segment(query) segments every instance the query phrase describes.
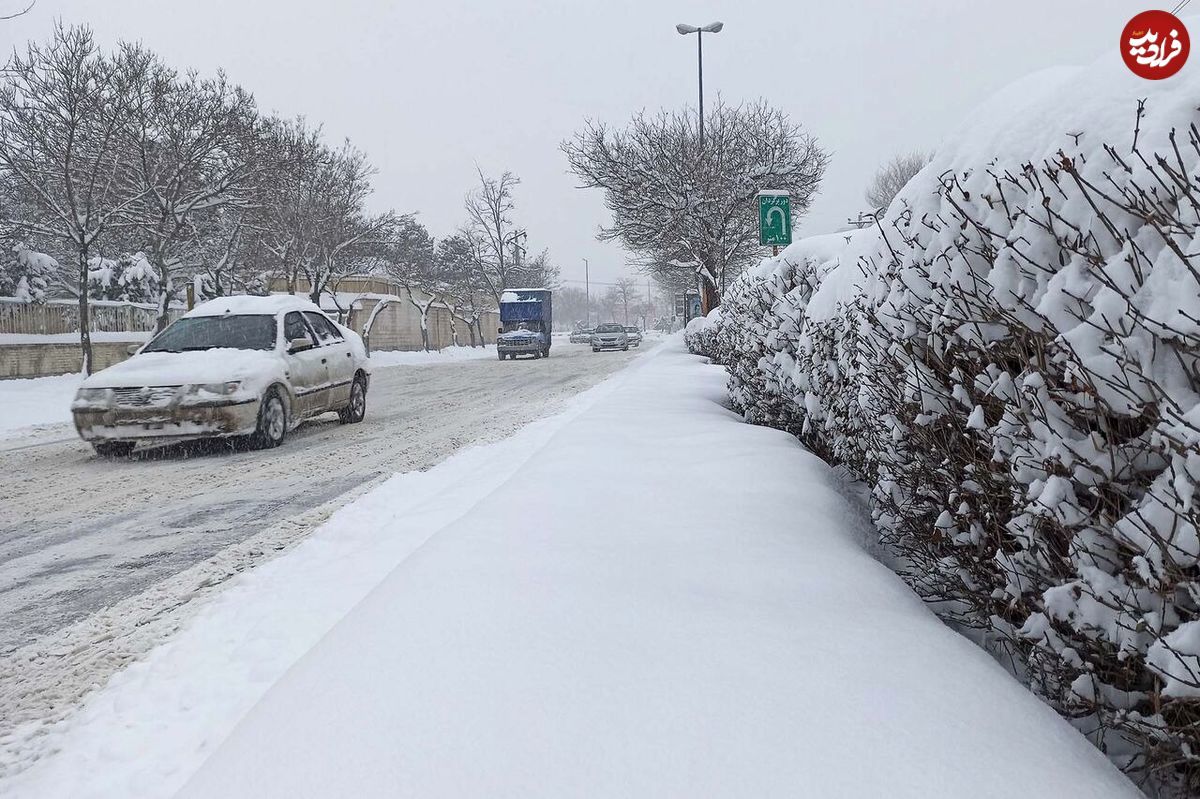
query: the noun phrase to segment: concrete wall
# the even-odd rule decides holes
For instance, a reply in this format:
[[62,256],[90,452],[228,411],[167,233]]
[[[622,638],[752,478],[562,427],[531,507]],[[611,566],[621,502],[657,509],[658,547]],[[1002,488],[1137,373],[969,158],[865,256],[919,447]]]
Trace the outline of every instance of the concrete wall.
[[[0,379],[23,378],[80,372],[82,368],[82,355],[78,344],[54,343],[50,344],[21,344],[0,346]],[[121,362],[129,357],[127,349],[130,344],[141,344],[141,341],[121,342],[93,342],[93,372]]]
[[[373,309],[386,296],[396,300],[386,304],[373,323],[369,343],[371,350],[421,350],[420,313],[409,299],[409,292],[399,284],[380,276],[349,276],[341,279],[329,291],[337,295],[337,307],[352,309],[341,322],[361,335]],[[472,339],[465,323],[456,320],[445,306],[437,304],[429,312],[428,325],[431,349],[440,349],[453,345],[453,332],[456,325],[460,344],[467,347]],[[484,313],[481,321],[484,343],[494,343],[499,321],[498,312]],[[276,278],[269,284],[272,292],[284,292],[288,290],[287,280]],[[332,298],[322,297],[322,308],[337,318]],[[300,278],[296,287],[298,295],[306,296],[309,290],[308,282]]]
[[[402,301],[387,302],[375,317],[369,337],[369,346],[372,351],[422,350],[419,310],[406,298]],[[460,345],[467,346],[471,343],[471,335],[464,323],[453,318],[448,309],[435,305],[429,311],[427,320],[431,349],[441,349],[454,344],[454,331],[456,327]],[[366,323],[379,301],[374,299],[359,301],[360,307],[352,310],[347,321],[347,326],[362,334]],[[499,321],[497,312],[484,313],[481,321],[484,343],[494,343]]]

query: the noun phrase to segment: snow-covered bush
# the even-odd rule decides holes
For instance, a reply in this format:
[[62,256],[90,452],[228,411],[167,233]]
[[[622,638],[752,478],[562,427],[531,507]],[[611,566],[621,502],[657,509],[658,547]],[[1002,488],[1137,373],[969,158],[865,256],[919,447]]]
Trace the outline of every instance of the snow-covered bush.
[[712,311],[706,316],[694,318],[688,322],[684,332],[686,344],[691,352],[709,356],[715,363],[723,363],[722,353],[718,349],[715,337],[720,323],[722,311],[719,307]]
[[25,302],[42,302],[45,298],[47,289],[59,272],[59,264],[53,257],[33,250],[24,244],[17,244],[0,258],[0,296],[14,297]]
[[117,259],[94,257],[88,261],[89,294],[95,299],[145,303],[152,302],[157,298],[160,279],[159,273],[142,252],[121,254]]
[[1045,72],[1006,90],[947,139],[932,162],[903,189],[875,229],[847,237],[825,265],[807,254],[829,243],[801,242],[739,279],[729,292],[722,320],[691,339],[729,365],[731,398],[749,420],[794,430],[821,455],[845,464],[872,486],[874,520],[906,578],[940,613],[1013,658],[1015,672],[1126,768],[1183,792],[1200,792],[1200,275],[1200,73],[1154,86],[1137,80],[1111,59],[1088,69]]

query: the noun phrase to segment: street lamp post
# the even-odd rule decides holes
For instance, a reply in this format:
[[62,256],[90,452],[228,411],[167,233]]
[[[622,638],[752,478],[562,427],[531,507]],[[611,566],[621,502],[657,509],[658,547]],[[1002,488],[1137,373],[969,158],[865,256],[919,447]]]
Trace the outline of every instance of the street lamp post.
[[[703,158],[704,138],[703,70],[702,41],[703,33],[719,33],[723,28],[723,22],[718,21],[702,26],[696,26],[682,23],[675,26],[677,31],[680,35],[696,34],[698,47],[698,81],[699,103],[698,114],[699,118],[698,137],[700,157]],[[715,291],[704,282],[704,278],[699,278],[702,299],[702,308],[706,314],[715,305]]]
[[704,118],[702,37],[705,32],[716,34],[723,30],[723,23],[718,21],[704,26],[695,26],[681,23],[676,26],[676,30],[680,35],[697,34],[698,52],[698,78],[699,100],[699,147],[703,149],[704,139]]
[[588,259],[584,257],[583,261],[585,266],[585,297],[586,323],[587,327],[591,325],[590,308],[590,287],[589,264]]

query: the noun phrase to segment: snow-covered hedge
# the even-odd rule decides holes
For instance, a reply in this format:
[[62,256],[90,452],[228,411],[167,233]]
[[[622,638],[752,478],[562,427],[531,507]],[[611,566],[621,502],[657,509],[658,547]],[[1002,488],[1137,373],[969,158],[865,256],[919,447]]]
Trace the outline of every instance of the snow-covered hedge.
[[143,252],[121,254],[116,260],[97,256],[88,261],[89,296],[97,299],[144,303],[152,302],[158,298],[160,279],[159,273],[149,261]]
[[1003,91],[947,139],[934,160],[904,189],[874,229],[802,241],[742,276],[728,292],[720,317],[689,336],[689,345],[728,365],[730,397],[749,420],[794,431],[825,458],[845,464],[872,486],[875,521],[909,582],[943,614],[1004,654],[1034,689],[1126,768],[1184,792],[1200,791],[1200,289],[1200,71],[1153,84],[1131,76],[1114,56],[1090,67],[1042,72]]
[[24,302],[41,302],[45,300],[47,289],[59,271],[59,264],[50,256],[33,250],[23,243],[18,243],[0,254],[0,296],[13,297]]

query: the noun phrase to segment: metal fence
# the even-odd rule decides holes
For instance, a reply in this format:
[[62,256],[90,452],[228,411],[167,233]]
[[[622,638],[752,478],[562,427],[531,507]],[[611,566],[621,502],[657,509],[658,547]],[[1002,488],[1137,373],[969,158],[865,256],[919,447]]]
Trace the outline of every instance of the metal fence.
[[[0,297],[0,333],[41,335],[71,333],[79,331],[79,308],[76,300],[50,300],[44,303],[31,303],[8,297]],[[159,309],[153,304],[133,303],[92,300],[90,304],[90,330],[98,332],[149,332],[155,329]],[[185,312],[183,308],[173,308],[169,310],[169,321],[173,321]]]

